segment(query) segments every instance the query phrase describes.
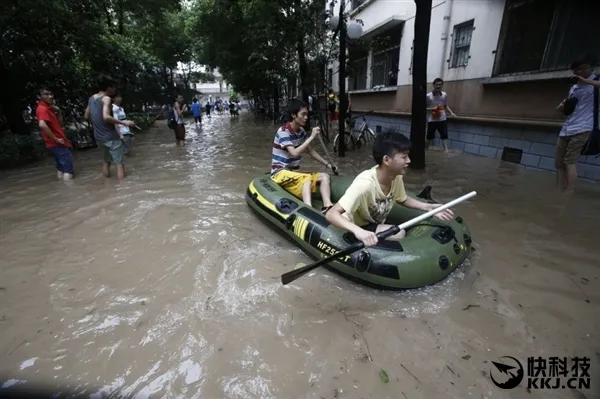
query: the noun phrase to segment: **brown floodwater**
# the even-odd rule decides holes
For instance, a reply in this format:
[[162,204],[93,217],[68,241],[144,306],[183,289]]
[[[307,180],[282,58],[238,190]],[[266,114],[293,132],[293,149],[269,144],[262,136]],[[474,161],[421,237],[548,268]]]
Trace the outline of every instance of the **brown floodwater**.
[[[430,150],[426,171],[408,170],[407,188],[415,191],[432,184],[434,199],[445,202],[476,189],[478,196],[454,209],[471,226],[476,253],[447,279],[431,287],[401,292],[383,292],[359,286],[321,268],[284,287],[279,275],[311,259],[261,221],[245,204],[245,189],[252,178],[269,170],[271,143],[275,128],[244,113],[239,119],[215,115],[198,129],[189,123],[186,148],[175,147],[173,133],[160,122],[147,133],[139,133],[132,156],[126,160],[127,179],[120,183],[100,175],[101,154],[96,150],[76,153],[76,179],[70,182],[56,181],[51,161],[1,173],[0,384],[4,387],[41,386],[56,392],[85,393],[90,397],[181,398],[427,398],[594,398],[600,391],[600,235],[600,185],[580,180],[575,195],[567,198],[556,191],[552,173],[527,170],[499,160]],[[504,356],[519,358],[527,374],[527,356],[590,357],[591,389],[527,390],[527,378],[514,390],[501,390],[490,379],[491,362]],[[369,151],[357,150],[338,162],[343,175],[353,175],[373,164]],[[305,169],[320,168],[312,159],[305,159]],[[384,383],[380,372],[384,369],[390,382]],[[503,380],[496,368],[493,377]]]

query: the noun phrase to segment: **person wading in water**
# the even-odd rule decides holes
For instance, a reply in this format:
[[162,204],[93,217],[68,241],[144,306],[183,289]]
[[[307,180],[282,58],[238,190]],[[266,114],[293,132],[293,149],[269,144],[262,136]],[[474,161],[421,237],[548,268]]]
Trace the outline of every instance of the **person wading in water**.
[[117,179],[121,180],[125,178],[124,159],[125,145],[121,139],[121,135],[115,130],[115,125],[123,125],[129,127],[135,126],[135,122],[128,120],[119,120],[112,116],[112,101],[111,96],[115,95],[116,85],[114,81],[111,77],[102,74],[98,80],[98,85],[99,91],[90,97],[85,112],[84,118],[91,122],[96,140],[98,144],[103,151],[103,156],[104,160],[102,172],[105,177],[110,177],[110,166],[114,161],[117,171]]
[[176,125],[174,130],[175,134],[176,144],[177,146],[181,145],[185,146],[185,124],[183,116],[184,113],[187,109],[187,104],[184,103],[184,99],[183,95],[179,94],[176,98],[176,102],[174,103],[173,108],[177,125]]

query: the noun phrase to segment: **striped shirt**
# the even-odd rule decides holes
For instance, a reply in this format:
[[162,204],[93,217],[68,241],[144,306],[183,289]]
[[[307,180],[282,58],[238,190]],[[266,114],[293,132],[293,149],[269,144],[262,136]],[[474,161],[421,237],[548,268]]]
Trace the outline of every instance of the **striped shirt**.
[[289,122],[279,128],[276,133],[273,143],[272,152],[272,161],[271,176],[282,169],[293,170],[298,169],[303,156],[293,157],[286,149],[287,146],[299,147],[307,138],[306,132],[302,128],[298,133],[294,132]]

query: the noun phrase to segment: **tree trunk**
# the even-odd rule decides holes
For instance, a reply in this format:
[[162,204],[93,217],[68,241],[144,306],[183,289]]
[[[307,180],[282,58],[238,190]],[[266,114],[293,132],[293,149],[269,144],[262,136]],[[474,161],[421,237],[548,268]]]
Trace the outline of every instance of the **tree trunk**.
[[[297,44],[297,48],[299,63],[299,72],[301,92],[302,99],[307,105],[309,102],[309,92],[308,88],[307,75],[308,69],[305,51],[305,47],[304,40],[303,36],[299,36]],[[310,131],[310,117],[307,121],[305,128],[308,131]]]
[[432,0],[415,0],[416,6],[416,13],[414,31],[412,102],[411,136],[410,137],[412,145],[411,154],[411,162],[410,167],[417,169],[425,169],[425,141],[427,113],[426,107],[428,46],[429,42]]
[[118,7],[118,31],[119,35],[123,35],[124,33],[124,17],[125,19],[124,12],[124,5],[123,0],[119,0]]
[[274,122],[277,122],[276,118],[278,118],[280,114],[279,103],[280,102],[279,97],[279,91],[278,84],[273,85],[273,96]]

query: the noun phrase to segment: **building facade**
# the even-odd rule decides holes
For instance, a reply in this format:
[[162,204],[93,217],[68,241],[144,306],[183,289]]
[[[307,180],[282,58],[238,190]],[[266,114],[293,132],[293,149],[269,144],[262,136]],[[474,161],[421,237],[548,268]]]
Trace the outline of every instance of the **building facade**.
[[[585,53],[600,55],[599,29],[594,28],[595,19],[600,13],[600,2],[586,2],[563,0],[433,0],[428,56],[427,77],[429,88],[434,78],[443,78],[451,109],[459,116],[449,119],[449,144],[451,148],[479,155],[501,158],[530,168],[554,171],[554,146],[564,118],[554,109],[566,96],[570,87],[568,66],[576,58]],[[351,96],[353,113],[375,110],[369,117],[369,124],[376,130],[395,130],[409,134],[412,97],[412,62],[415,13],[415,0],[347,0],[346,11],[352,20],[361,20],[363,24],[363,39],[370,43],[367,50],[350,47],[348,65],[351,72],[346,86]],[[578,168],[581,177],[600,181],[600,158],[581,156]],[[337,63],[333,63],[328,69],[328,78],[331,88],[338,89]],[[339,2],[334,8],[335,14],[339,8]]]
[[[191,88],[202,93],[200,97],[204,101],[209,100],[211,103],[217,100],[224,100],[229,98],[231,86],[226,80],[225,82],[217,67],[212,72],[215,77],[215,82],[190,82]],[[208,72],[204,66],[199,69],[203,72]]]

